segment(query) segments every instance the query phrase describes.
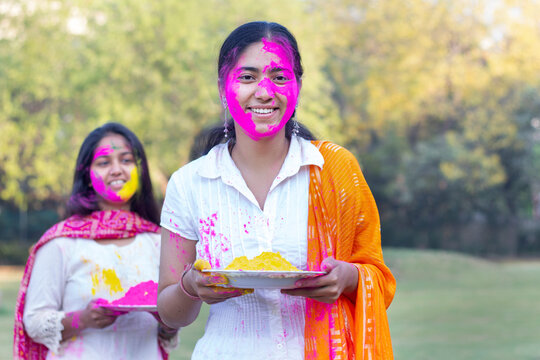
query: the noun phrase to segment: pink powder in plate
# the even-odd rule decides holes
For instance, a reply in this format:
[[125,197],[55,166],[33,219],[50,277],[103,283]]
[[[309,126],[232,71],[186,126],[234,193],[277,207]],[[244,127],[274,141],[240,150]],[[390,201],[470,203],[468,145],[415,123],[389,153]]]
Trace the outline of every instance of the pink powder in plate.
[[113,301],[109,303],[106,299],[99,299],[96,301],[96,305],[104,305],[108,304],[115,305],[141,305],[156,306],[157,302],[157,294],[158,284],[151,280],[144,282],[142,282],[130,288],[123,297]]

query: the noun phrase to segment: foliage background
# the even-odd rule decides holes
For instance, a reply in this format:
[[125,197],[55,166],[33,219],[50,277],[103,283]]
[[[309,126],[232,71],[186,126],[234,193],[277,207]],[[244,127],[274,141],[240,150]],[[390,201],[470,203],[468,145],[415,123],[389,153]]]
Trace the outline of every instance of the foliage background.
[[383,227],[383,245],[406,247],[448,249],[489,256],[531,256],[540,254],[540,5],[538,0],[281,0],[251,2],[246,0],[160,0],[79,0],[65,1],[0,0],[0,262],[24,263],[27,248],[48,227],[63,216],[63,207],[70,190],[77,150],[88,132],[107,121],[119,121],[134,130],[146,147],[156,191],[162,197],[169,175],[186,162],[192,140],[201,127],[220,122],[216,69],[219,46],[230,31],[242,23],[253,20],[277,21],[288,27],[298,39],[305,69],[298,118],[319,136],[348,147],[357,156],[379,206]]

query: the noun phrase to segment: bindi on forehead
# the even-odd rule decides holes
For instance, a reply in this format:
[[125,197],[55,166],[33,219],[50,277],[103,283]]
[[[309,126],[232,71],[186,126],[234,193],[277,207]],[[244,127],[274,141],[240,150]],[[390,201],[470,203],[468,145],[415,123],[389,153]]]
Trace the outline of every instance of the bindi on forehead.
[[119,150],[123,148],[126,148],[125,144],[116,145],[114,141],[115,140],[111,140],[111,141],[110,145],[111,149],[115,150]]
[[119,144],[113,140],[111,140],[109,144],[107,144],[97,147],[93,159],[95,159],[104,156],[108,156],[112,154],[116,151],[119,151],[124,150],[129,153],[129,147],[122,143]]

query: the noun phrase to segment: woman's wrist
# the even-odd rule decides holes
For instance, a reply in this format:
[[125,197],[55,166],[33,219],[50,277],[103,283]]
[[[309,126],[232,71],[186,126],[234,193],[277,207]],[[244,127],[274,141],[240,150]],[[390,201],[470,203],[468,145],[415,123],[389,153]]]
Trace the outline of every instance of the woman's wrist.
[[173,328],[169,328],[169,327],[165,325],[160,323],[159,325],[158,323],[158,336],[163,339],[168,340],[174,337],[178,333],[178,329]]
[[180,279],[179,284],[180,287],[183,293],[192,300],[195,301],[200,301],[201,299],[197,296],[191,294],[186,288],[184,282],[184,280],[186,276],[191,269],[193,265],[194,264],[187,264],[185,268]]
[[354,264],[350,263],[346,263],[348,266],[348,274],[349,272],[348,280],[349,278],[348,284],[345,288],[343,293],[352,300],[356,299],[356,294],[358,286],[358,270],[356,266]]

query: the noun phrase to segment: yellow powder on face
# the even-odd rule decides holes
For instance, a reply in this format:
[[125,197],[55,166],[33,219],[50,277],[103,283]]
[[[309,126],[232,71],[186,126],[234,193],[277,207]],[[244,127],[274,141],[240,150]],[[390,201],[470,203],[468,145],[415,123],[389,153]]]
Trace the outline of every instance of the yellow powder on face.
[[121,285],[120,279],[118,278],[114,269],[103,269],[102,273],[102,277],[104,281],[105,285],[109,285],[109,290],[111,294],[114,292],[123,292],[124,290]]
[[281,256],[279,252],[276,253],[272,252],[262,252],[261,254],[250,260],[245,256],[241,256],[234,259],[224,270],[254,270],[277,271],[300,271],[287,260]]
[[139,179],[137,167],[135,167],[131,170],[129,182],[128,180],[122,188],[118,193],[118,194],[122,199],[123,200],[128,200],[134,195],[137,190],[139,186]]

